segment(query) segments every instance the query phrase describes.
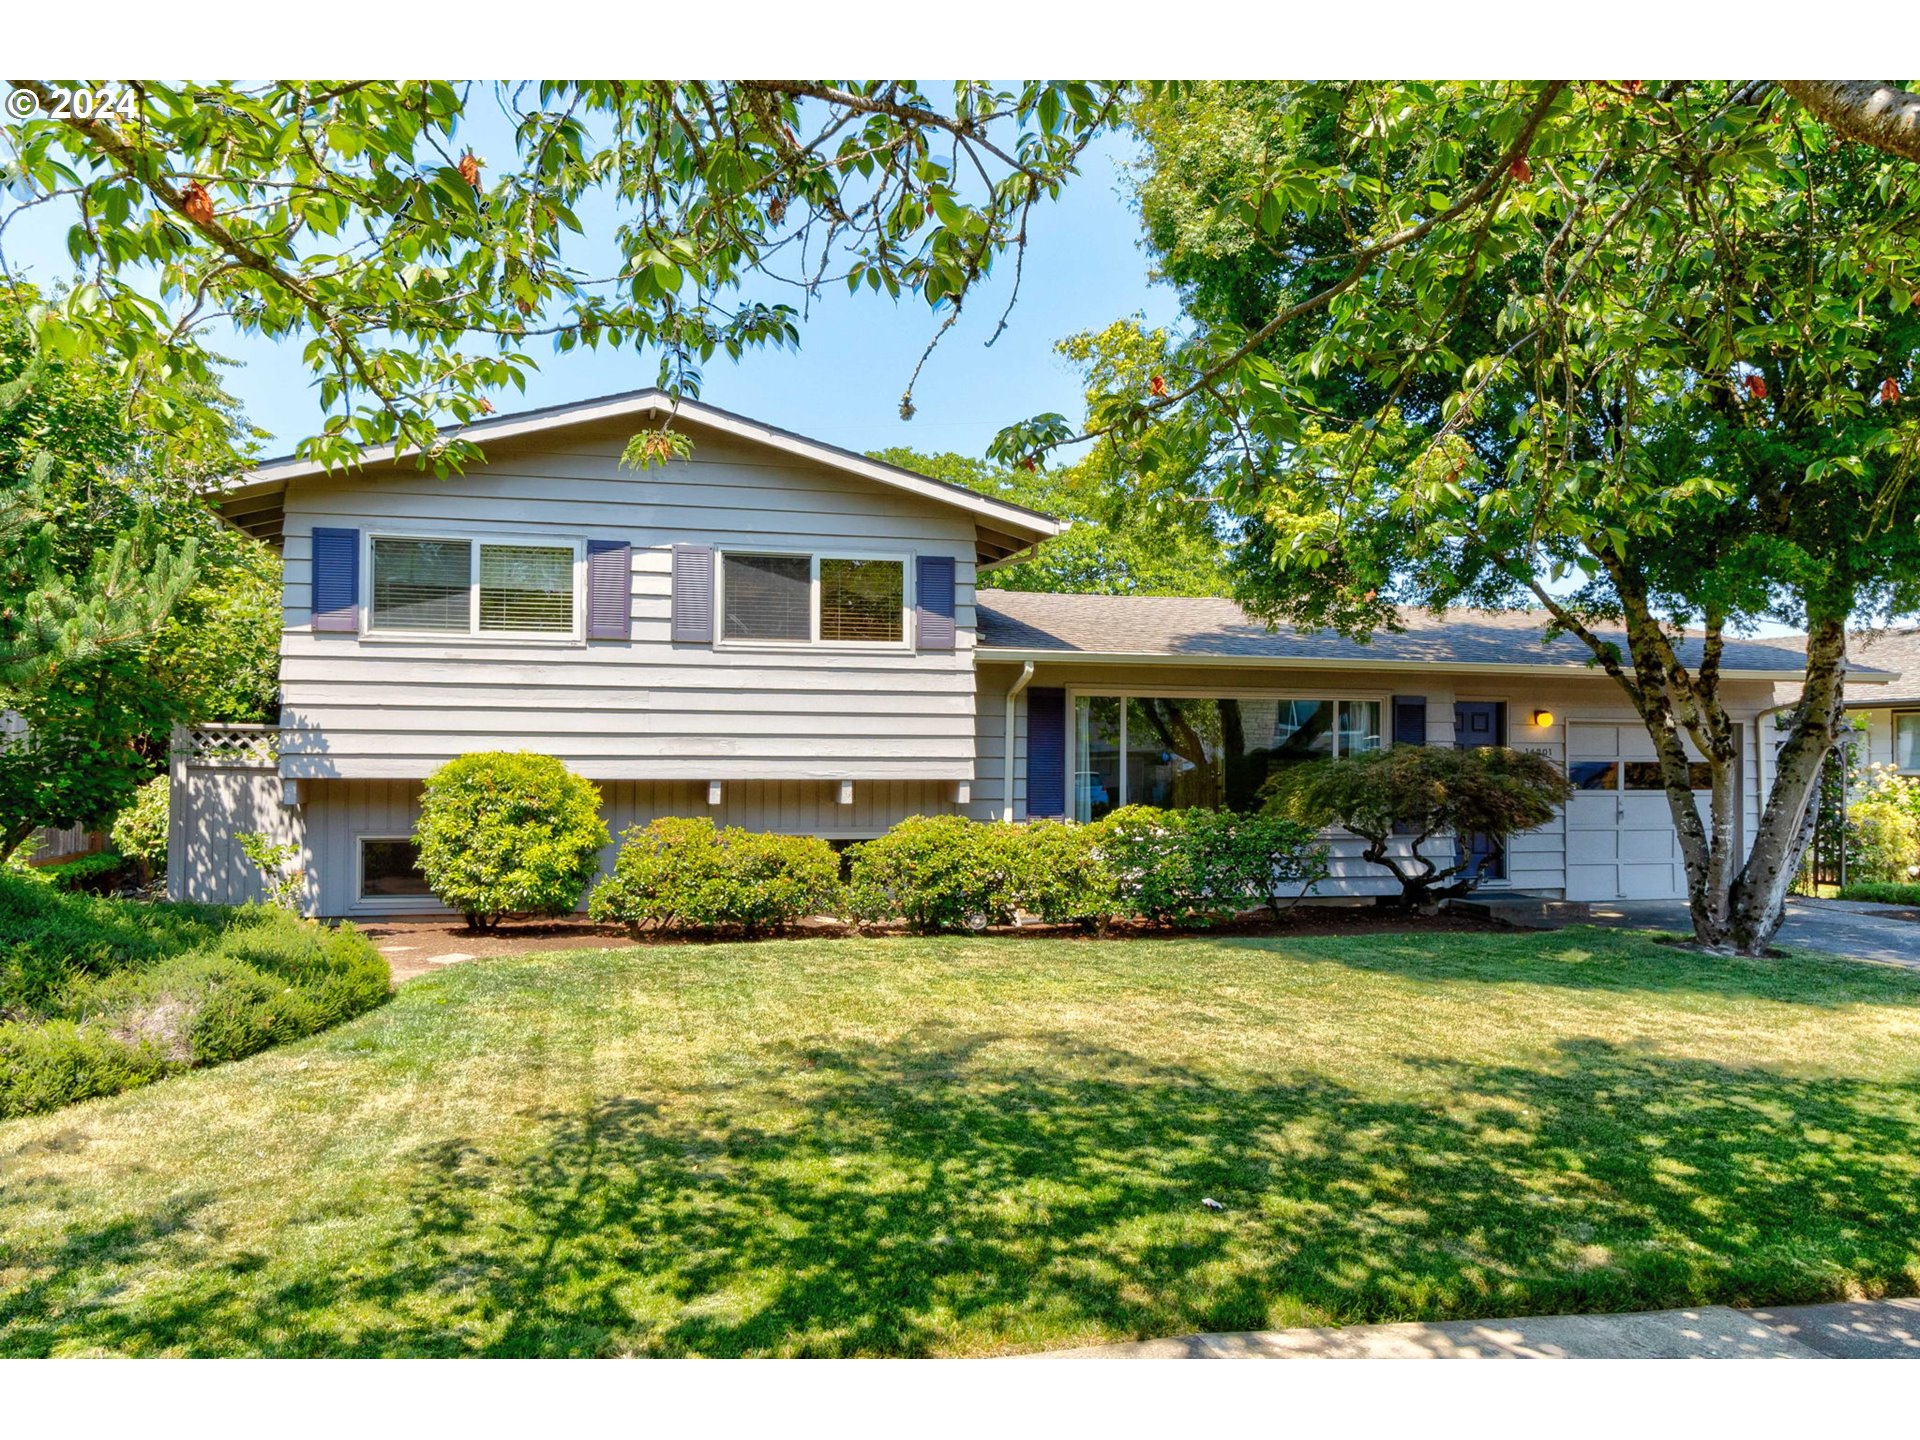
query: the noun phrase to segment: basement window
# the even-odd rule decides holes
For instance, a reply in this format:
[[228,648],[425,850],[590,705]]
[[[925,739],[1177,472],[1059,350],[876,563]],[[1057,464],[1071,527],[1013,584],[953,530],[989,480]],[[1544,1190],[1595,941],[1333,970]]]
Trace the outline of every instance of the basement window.
[[410,836],[398,837],[360,837],[359,899],[363,901],[428,898],[431,894],[426,878],[420,869],[417,842]]

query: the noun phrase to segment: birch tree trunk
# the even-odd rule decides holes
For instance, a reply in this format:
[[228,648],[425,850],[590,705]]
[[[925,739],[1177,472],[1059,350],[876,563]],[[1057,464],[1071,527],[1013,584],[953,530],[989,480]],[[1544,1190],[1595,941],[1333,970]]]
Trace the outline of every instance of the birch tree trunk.
[[1783,919],[1787,891],[1810,841],[1816,819],[1814,799],[1821,771],[1840,735],[1844,711],[1845,620],[1829,618],[1809,626],[1806,681],[1789,736],[1780,749],[1776,775],[1744,866],[1732,884],[1729,900],[1730,939],[1742,955],[1764,955]]

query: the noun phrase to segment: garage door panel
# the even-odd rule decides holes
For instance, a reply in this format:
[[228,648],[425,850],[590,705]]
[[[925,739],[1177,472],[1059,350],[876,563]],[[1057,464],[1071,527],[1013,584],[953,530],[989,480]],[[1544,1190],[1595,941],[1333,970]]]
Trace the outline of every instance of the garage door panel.
[[1611,759],[1619,757],[1620,726],[1570,722],[1568,726],[1567,752],[1570,760],[1595,759]]
[[1570,863],[1610,863],[1618,859],[1617,834],[1611,830],[1570,830],[1568,836],[1568,858]]
[[1621,860],[1647,862],[1655,861],[1671,863],[1676,855],[1676,840],[1670,825],[1662,830],[1644,829],[1623,829],[1619,834],[1619,855]]
[[1566,893],[1569,900],[1610,900],[1618,897],[1618,884],[1617,867],[1610,865],[1574,864],[1569,866]]
[[1684,885],[1676,883],[1676,872],[1680,868],[1671,864],[1662,865],[1622,864],[1620,868],[1621,899],[1661,899],[1676,898],[1684,895]]

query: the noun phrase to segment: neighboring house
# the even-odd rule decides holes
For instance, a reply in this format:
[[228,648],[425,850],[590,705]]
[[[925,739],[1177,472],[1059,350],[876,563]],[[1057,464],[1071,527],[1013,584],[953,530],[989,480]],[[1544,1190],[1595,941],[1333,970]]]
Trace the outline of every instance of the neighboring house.
[[1889,683],[1866,694],[1849,694],[1848,710],[1866,721],[1866,743],[1860,758],[1867,764],[1891,764],[1902,774],[1920,777],[1920,625],[1877,629],[1853,634],[1849,639],[1849,659],[1854,665],[1894,673]]
[[[217,726],[184,733],[175,755],[170,883],[177,898],[233,900],[257,891],[232,836],[254,829],[299,845],[312,913],[334,916],[431,908],[411,857],[422,780],[451,756],[482,749],[551,753],[600,786],[612,830],[673,813],[852,842],[915,813],[1092,818],[1121,803],[1248,805],[1271,772],[1296,760],[1402,743],[1511,743],[1565,763],[1579,790],[1563,818],[1484,859],[1493,884],[1574,898],[1683,896],[1685,880],[1647,735],[1619,692],[1570,639],[1544,645],[1537,615],[1408,615],[1406,631],[1362,645],[1328,634],[1272,633],[1223,600],[1043,595],[976,589],[982,571],[1059,532],[1055,519],[705,406],[644,392],[485,421],[462,432],[485,447],[486,462],[442,480],[384,452],[349,474],[283,460],[242,477],[220,501],[231,522],[282,547],[286,565],[281,727],[270,735]],[[1742,827],[1753,826],[1772,749],[1755,744],[1776,683],[1798,677],[1798,657],[1772,644],[1729,642],[1724,690],[1742,730]],[[692,457],[638,473],[619,464],[628,437],[667,415],[693,442]],[[1390,893],[1395,885],[1337,836],[1329,896]]]

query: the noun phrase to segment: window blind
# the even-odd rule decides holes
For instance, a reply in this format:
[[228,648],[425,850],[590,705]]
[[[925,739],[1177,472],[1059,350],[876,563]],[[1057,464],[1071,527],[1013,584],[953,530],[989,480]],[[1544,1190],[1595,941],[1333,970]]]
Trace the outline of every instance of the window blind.
[[896,561],[825,558],[820,561],[821,606],[820,635],[823,642],[900,642],[904,637],[904,565]]
[[376,537],[372,549],[371,626],[376,629],[465,633],[471,629],[471,549],[467,541]]
[[481,544],[479,585],[480,627],[483,631],[570,634],[573,628],[574,602],[574,553],[572,548],[507,544]]
[[725,554],[723,572],[724,638],[805,642],[812,639],[811,610],[811,560],[805,556]]

